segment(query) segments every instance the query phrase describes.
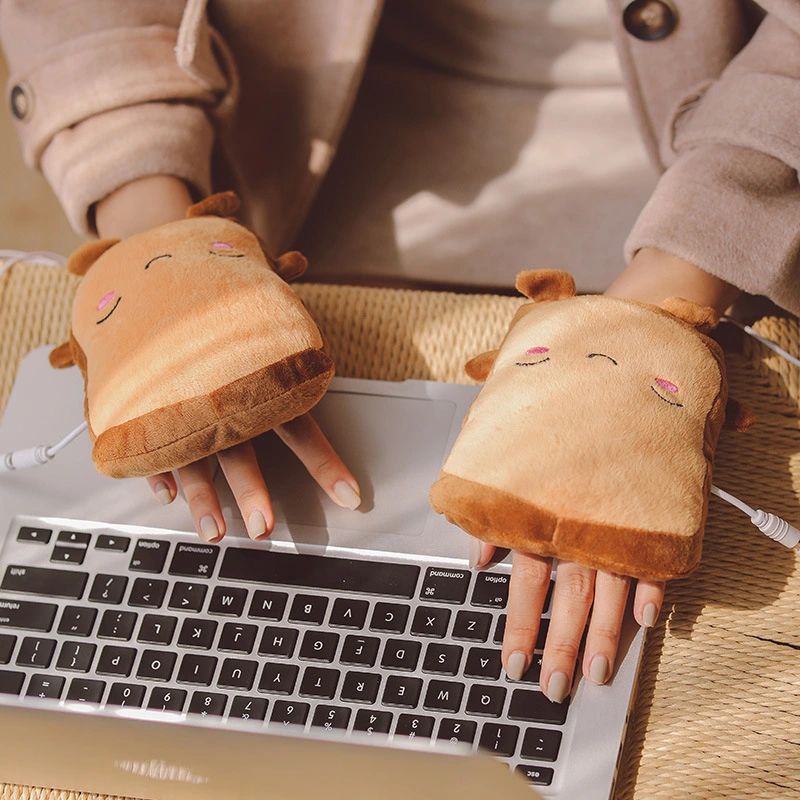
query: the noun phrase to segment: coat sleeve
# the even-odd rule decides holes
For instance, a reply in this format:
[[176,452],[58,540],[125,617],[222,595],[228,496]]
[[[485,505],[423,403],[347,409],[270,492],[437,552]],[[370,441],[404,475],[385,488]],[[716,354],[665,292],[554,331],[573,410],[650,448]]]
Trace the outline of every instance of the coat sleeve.
[[683,97],[671,117],[660,142],[661,158],[667,167],[625,244],[627,260],[643,247],[654,247],[682,258],[748,292],[765,295],[794,314],[800,314],[800,185],[797,180],[800,162],[800,13],[766,16],[750,40],[716,80],[705,82]]
[[57,0],[4,0],[0,5],[0,37],[10,72],[6,93],[26,164],[42,171],[59,199],[73,228],[80,233],[93,233],[92,205],[124,184],[147,175],[168,174],[185,180],[197,196],[210,192],[210,159],[214,136],[211,115],[224,112],[235,98],[235,72],[224,45],[207,25],[203,2],[170,0],[144,0],[131,3],[113,0],[80,0],[68,4]]

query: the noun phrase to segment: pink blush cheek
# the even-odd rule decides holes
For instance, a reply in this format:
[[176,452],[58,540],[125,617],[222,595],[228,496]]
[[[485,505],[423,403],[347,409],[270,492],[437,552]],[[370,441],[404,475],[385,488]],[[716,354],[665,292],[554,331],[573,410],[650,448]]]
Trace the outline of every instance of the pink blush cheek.
[[678,387],[673,383],[667,380],[659,378],[656,378],[655,381],[659,386],[668,392],[674,394],[679,391]]
[[233,245],[227,243],[221,242],[213,242],[208,246],[220,249],[231,250],[233,249]]
[[525,355],[530,355],[541,354],[549,352],[549,347],[533,347],[525,351]]
[[97,306],[97,310],[100,311],[107,306],[114,297],[116,293],[114,291],[110,292],[101,299]]

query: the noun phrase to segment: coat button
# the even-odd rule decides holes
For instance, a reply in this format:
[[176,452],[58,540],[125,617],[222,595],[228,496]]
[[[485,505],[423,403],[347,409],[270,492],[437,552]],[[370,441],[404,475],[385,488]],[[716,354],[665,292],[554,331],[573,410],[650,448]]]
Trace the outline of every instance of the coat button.
[[31,116],[33,105],[31,90],[23,84],[18,84],[11,89],[9,101],[12,114],[18,120],[24,120]]
[[677,13],[673,5],[665,0],[633,0],[628,3],[623,12],[623,22],[626,29],[632,36],[644,41],[657,41],[670,35],[676,27],[677,21]]

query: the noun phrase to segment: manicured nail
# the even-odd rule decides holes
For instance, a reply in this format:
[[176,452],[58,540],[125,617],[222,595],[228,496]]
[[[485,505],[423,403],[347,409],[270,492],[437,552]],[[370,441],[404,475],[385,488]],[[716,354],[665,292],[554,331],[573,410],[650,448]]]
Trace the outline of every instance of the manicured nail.
[[247,526],[248,534],[252,540],[257,540],[267,535],[267,529],[266,520],[263,513],[259,510],[255,510],[248,516]]
[[522,677],[525,671],[527,664],[526,654],[520,651],[514,651],[509,657],[507,662],[506,673],[511,680],[519,681]]
[[609,670],[609,661],[604,655],[596,655],[591,662],[589,672],[589,678],[592,683],[599,685],[604,684],[607,679]]
[[215,541],[220,538],[220,532],[216,521],[213,516],[207,515],[200,519],[200,536],[205,542],[210,543]]
[[562,672],[555,672],[550,677],[547,688],[546,695],[553,703],[561,703],[568,694],[570,689],[568,676]]
[[642,614],[643,626],[649,628],[654,626],[657,620],[658,614],[658,607],[653,603],[649,603],[644,606]]
[[468,563],[470,568],[475,568],[480,563],[481,549],[481,544],[479,540],[470,536],[468,546]]
[[348,483],[343,480],[339,480],[333,487],[333,493],[340,505],[351,510],[357,509],[361,503],[361,498],[357,491]]
[[154,493],[156,498],[161,505],[168,505],[174,500],[167,484],[163,482],[158,482],[154,488]]

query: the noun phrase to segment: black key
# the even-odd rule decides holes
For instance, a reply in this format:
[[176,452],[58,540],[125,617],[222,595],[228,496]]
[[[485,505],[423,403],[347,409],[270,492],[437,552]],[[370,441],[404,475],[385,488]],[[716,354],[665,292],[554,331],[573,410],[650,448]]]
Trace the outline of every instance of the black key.
[[210,578],[214,571],[220,548],[216,546],[198,543],[194,544],[178,543],[168,570],[169,574],[184,577]]
[[542,662],[542,653],[535,653],[528,668],[518,681],[512,681],[506,674],[506,681],[514,683],[525,683],[538,684],[541,672]]
[[203,692],[194,692],[191,699],[188,710],[188,714],[195,714],[201,717],[216,716],[220,717],[223,716],[227,702],[227,696],[223,694]]
[[132,669],[137,653],[136,649],[110,645],[103,647],[95,670],[99,674],[123,677],[128,677]]
[[285,701],[279,700],[274,703],[272,714],[270,718],[270,722],[281,723],[284,725],[304,725],[307,719],[310,708],[310,704],[293,701]]
[[420,593],[420,598],[426,601],[432,601],[453,604],[463,604],[466,598],[470,580],[470,572],[456,569],[433,567],[427,567],[425,578]]
[[87,552],[85,548],[67,547],[55,546],[51,552],[50,561],[58,563],[82,564]]
[[391,727],[393,716],[391,712],[362,709],[357,712],[355,721],[353,726],[353,730],[363,732],[369,735],[376,733],[388,733]]
[[416,707],[420,697],[423,681],[419,678],[395,676],[393,675],[387,678],[382,700],[385,705],[412,708]]
[[13,628],[32,631],[49,632],[52,626],[58,606],[53,604],[28,601],[7,600],[3,598],[0,602],[0,628]]
[[298,634],[297,630],[289,628],[275,627],[265,627],[263,633],[261,641],[257,652],[261,655],[275,656],[287,658],[291,657],[297,640]]
[[65,607],[60,620],[58,628],[58,633],[63,635],[72,636],[82,636],[87,637],[91,635],[97,615],[97,609],[89,607],[68,606]]
[[181,582],[175,582],[168,604],[168,609],[190,612],[199,612],[202,608],[208,588],[206,584],[189,584]]
[[106,703],[107,706],[131,707],[141,707],[145,693],[145,687],[137,684],[113,683],[111,687]]
[[380,644],[380,640],[375,637],[362,637],[351,635],[347,635],[345,639],[339,659],[342,664],[371,667],[375,664]]
[[472,594],[471,605],[480,607],[505,608],[507,603],[510,579],[510,575],[490,572],[478,572]]
[[418,607],[414,616],[410,632],[414,635],[436,638],[443,638],[447,631],[451,613],[449,609],[443,608]]
[[497,717],[501,716],[503,709],[506,693],[506,689],[501,686],[491,686],[473,685],[470,690],[466,706],[466,713],[474,715]]
[[168,586],[167,581],[142,578],[137,578],[134,582],[128,600],[128,605],[135,607],[141,607],[157,609],[162,605]]
[[77,701],[95,704],[99,704],[105,689],[106,683],[102,681],[80,678],[73,678],[70,683],[66,698],[69,701]]
[[235,659],[224,659],[217,681],[217,685],[222,688],[235,689],[249,691],[252,687],[257,669],[258,663],[254,661]]
[[561,731],[544,729],[528,728],[523,739],[520,756],[527,759],[552,762],[556,760],[560,747],[562,736]]
[[213,620],[199,619],[191,619],[187,618],[182,625],[177,644],[180,646],[207,650],[211,648],[216,632],[217,626],[217,622]]
[[117,551],[122,553],[127,552],[130,542],[128,537],[113,535],[107,535],[103,534],[98,536],[95,546],[96,549],[100,550]]
[[56,668],[60,670],[82,672],[88,672],[91,666],[96,650],[96,645],[86,642],[78,642],[66,641],[62,645],[56,665]]
[[136,624],[137,618],[137,613],[126,611],[106,610],[103,614],[97,634],[99,638],[113,639],[122,641],[126,641],[130,639]]
[[82,548],[88,548],[91,540],[91,536],[90,533],[69,531],[60,531],[57,537],[57,543],[73,545]]
[[569,696],[561,703],[553,703],[540,691],[520,689],[515,689],[512,695],[508,713],[509,718],[529,722],[556,724],[560,725],[565,722],[569,704]]
[[207,686],[211,684],[216,669],[217,657],[191,654],[189,654],[183,656],[177,678],[178,683],[186,683]]
[[[549,619],[540,619],[539,628],[535,645],[535,650],[543,650],[550,623]],[[505,630],[507,616],[504,614],[499,616],[493,637],[493,643],[498,645],[502,644],[503,637]]]
[[7,664],[10,662],[12,653],[14,649],[17,639],[17,637],[9,634],[0,634],[0,664]]
[[144,615],[137,639],[138,642],[153,644],[170,645],[177,623],[177,619],[173,616],[147,614]]
[[442,719],[436,737],[438,741],[447,741],[454,744],[459,742],[473,744],[477,730],[477,724],[475,721],[446,718]]
[[214,588],[211,600],[209,604],[208,613],[213,614],[235,616],[241,616],[243,612],[247,597],[248,590],[241,588],[224,587],[218,586]]
[[45,544],[49,543],[53,532],[50,529],[29,527],[25,526],[20,528],[17,538],[18,541]]
[[299,692],[301,696],[332,699],[336,692],[340,675],[338,670],[313,667],[307,667],[304,673]]
[[381,665],[384,669],[393,670],[411,671],[415,670],[418,662],[421,650],[421,643],[417,641],[406,641],[395,639],[388,639],[385,645],[383,655],[381,661]]
[[316,625],[320,625],[323,621],[328,602],[328,598],[323,596],[314,596],[299,594],[294,599],[288,616],[289,621],[297,622]]
[[315,709],[311,724],[311,727],[321,728],[324,730],[331,730],[335,729],[346,730],[349,723],[351,712],[349,708],[320,704]]
[[464,668],[464,676],[469,677],[494,680],[499,678],[502,668],[501,655],[501,651],[474,647],[468,651],[467,659]]
[[94,579],[89,595],[89,600],[95,602],[113,604],[118,604],[122,601],[128,581],[128,577],[99,574]]
[[131,571],[151,573],[157,574],[161,572],[165,563],[169,549],[169,542],[162,540],[150,540],[142,539],[137,541],[130,561],[129,568]]
[[431,738],[433,731],[435,720],[433,717],[420,715],[402,714],[398,718],[397,725],[395,731],[395,737],[402,736],[409,738]]
[[220,578],[238,580],[255,583],[372,594],[410,598],[414,596],[420,569],[417,565],[397,564],[305,554],[284,553],[260,549],[231,547],[226,550],[220,570]]
[[298,654],[300,659],[324,662],[332,662],[335,655],[339,640],[339,635],[334,633],[309,630],[304,635],[302,643]]
[[475,612],[462,610],[457,613],[452,633],[452,638],[457,639],[478,642],[485,642],[488,637],[492,619],[490,614],[483,612]]
[[382,602],[378,602],[375,606],[370,623],[370,629],[374,631],[401,634],[404,632],[409,614],[409,610],[408,606]]
[[459,669],[463,650],[462,646],[433,643],[428,645],[422,667],[423,672],[436,674],[453,676],[457,674]]
[[347,672],[342,687],[339,698],[343,701],[365,703],[369,704],[375,702],[378,692],[380,686],[381,678],[380,674],[359,672]]
[[520,774],[530,783],[534,785],[540,785],[545,786],[551,784],[553,778],[554,772],[552,768],[529,765],[518,765],[514,770]]
[[22,642],[17,655],[16,663],[18,666],[39,667],[45,669],[49,668],[56,646],[56,641],[51,639],[45,639],[37,637],[25,637]]
[[488,722],[484,724],[479,742],[480,747],[498,757],[510,757],[514,755],[519,734],[519,729],[517,726],[492,723]]
[[328,623],[331,627],[339,627],[353,629],[360,629],[364,626],[369,607],[368,601],[345,598],[337,598],[334,603]]
[[22,688],[26,675],[22,672],[17,672],[5,670],[0,670],[0,694],[7,694],[18,695]]
[[162,651],[145,649],[142,654],[138,669],[136,674],[138,678],[147,680],[168,681],[172,674],[177,657],[175,653],[167,651]]
[[228,718],[229,720],[246,721],[251,721],[255,722],[264,720],[268,706],[268,700],[261,698],[255,698],[243,696],[235,696],[232,703]]
[[258,630],[257,626],[248,624],[226,623],[223,628],[218,645],[219,650],[249,654],[253,648]]
[[260,682],[258,687],[259,691],[280,694],[289,694],[293,691],[299,672],[299,667],[291,664],[280,664],[266,663],[262,671]]
[[[9,565],[6,570],[0,589],[7,591],[38,595],[78,599],[82,597],[88,578],[88,573],[44,568]],[[0,607],[0,614],[3,610],[4,602]]]
[[452,713],[456,713],[459,711],[464,691],[464,685],[460,683],[435,680],[431,680],[428,685],[423,705],[424,709]]
[[26,697],[33,697],[55,699],[59,699],[63,691],[66,682],[65,677],[40,674],[35,674],[31,676],[26,693]]
[[148,709],[173,712],[181,712],[185,704],[187,695],[187,691],[168,687],[155,687],[151,692],[147,707]]
[[263,590],[255,591],[249,608],[248,615],[253,618],[264,619],[275,621],[279,621],[282,617],[289,597],[286,593]]

